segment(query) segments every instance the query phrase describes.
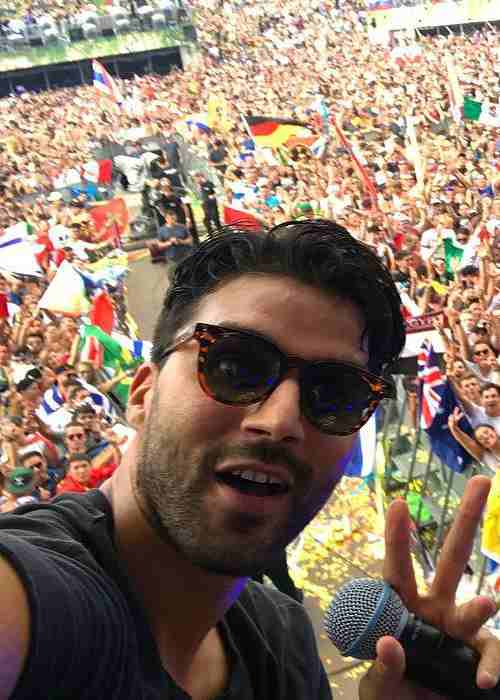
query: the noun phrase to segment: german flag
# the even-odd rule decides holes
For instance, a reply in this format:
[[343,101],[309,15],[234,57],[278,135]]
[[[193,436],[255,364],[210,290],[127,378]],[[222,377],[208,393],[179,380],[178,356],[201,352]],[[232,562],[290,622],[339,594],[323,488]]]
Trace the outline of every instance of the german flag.
[[250,132],[256,144],[260,146],[276,148],[283,145],[292,137],[296,137],[311,136],[311,131],[307,124],[302,122],[293,120],[262,116],[247,116],[246,119]]

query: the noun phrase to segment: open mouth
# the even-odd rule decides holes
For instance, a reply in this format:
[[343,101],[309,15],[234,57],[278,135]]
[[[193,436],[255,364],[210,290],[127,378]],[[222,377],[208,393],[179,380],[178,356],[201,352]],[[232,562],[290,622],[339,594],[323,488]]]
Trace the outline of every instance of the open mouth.
[[236,490],[243,494],[264,497],[269,497],[282,495],[287,493],[290,489],[290,485],[275,477],[261,473],[248,470],[242,471],[238,470],[216,473],[216,478],[219,482]]

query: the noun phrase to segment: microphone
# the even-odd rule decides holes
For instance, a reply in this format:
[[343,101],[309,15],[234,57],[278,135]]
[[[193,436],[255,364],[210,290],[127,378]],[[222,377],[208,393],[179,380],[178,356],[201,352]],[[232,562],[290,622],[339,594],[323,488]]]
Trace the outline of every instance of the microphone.
[[460,640],[453,639],[431,625],[419,619],[407,610],[398,594],[385,582],[368,578],[351,580],[340,589],[327,610],[324,620],[324,628],[329,638],[342,655],[365,660],[376,659],[376,642],[385,635],[395,637],[402,645],[406,656],[406,678],[430,690],[441,694],[453,700],[500,700],[500,683],[494,689],[479,689],[475,683],[480,654]]

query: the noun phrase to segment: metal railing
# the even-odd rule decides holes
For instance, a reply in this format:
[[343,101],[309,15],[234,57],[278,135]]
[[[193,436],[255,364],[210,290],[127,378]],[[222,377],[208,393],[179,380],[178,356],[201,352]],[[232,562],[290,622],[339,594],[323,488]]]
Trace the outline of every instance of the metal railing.
[[[408,410],[408,396],[402,384],[398,381],[398,400],[384,407],[385,411],[381,439],[385,458],[383,468],[378,476],[382,481],[385,506],[398,496],[404,498],[408,503],[415,528],[414,533],[418,546],[413,550],[419,562],[429,574],[434,568],[448,529],[452,523],[468,480],[475,474],[482,474],[492,477],[492,472],[475,460],[461,473],[457,473],[444,464],[433,452],[426,433],[419,424],[414,425]],[[490,562],[481,552],[481,527],[477,534],[468,567],[464,573],[473,577],[475,593],[481,593]]]

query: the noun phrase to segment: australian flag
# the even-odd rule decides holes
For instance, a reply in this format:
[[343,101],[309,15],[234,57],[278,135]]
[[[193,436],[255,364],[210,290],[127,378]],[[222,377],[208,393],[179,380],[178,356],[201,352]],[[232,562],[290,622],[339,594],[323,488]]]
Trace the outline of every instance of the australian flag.
[[[460,407],[452,388],[446,377],[442,372],[437,361],[437,357],[429,340],[425,340],[418,356],[418,372],[420,384],[421,425],[427,432],[433,452],[446,466],[457,472],[461,472],[468,466],[472,459],[468,452],[455,440],[448,427],[448,419],[455,407]],[[472,427],[465,417],[460,420],[459,426],[467,435],[472,435]]]

